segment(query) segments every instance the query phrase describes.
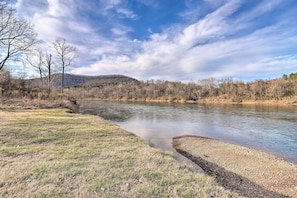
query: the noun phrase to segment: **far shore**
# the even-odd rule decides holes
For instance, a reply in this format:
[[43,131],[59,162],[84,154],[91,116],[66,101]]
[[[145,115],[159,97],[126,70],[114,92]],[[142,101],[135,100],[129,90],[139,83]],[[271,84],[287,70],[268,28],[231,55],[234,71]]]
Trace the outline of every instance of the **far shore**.
[[92,98],[78,99],[81,100],[91,100],[110,101],[131,102],[136,102],[157,103],[167,103],[188,104],[205,104],[205,105],[209,104],[211,105],[220,104],[225,105],[223,104],[230,105],[240,105],[238,104],[245,105],[268,105],[289,106],[297,106],[297,97],[290,97],[292,98],[288,98],[280,100],[244,100],[236,101],[229,99],[209,98],[202,98],[204,99],[193,101],[195,100],[186,100],[166,99],[115,99],[108,99]]
[[0,98],[0,104],[5,105],[13,105],[11,106],[18,105],[24,107],[50,108],[53,107],[65,107],[70,109],[75,112],[79,111],[76,101],[82,100],[105,101],[134,102],[149,103],[180,104],[215,105],[255,105],[278,106],[297,106],[297,96],[295,97],[291,97],[285,98],[281,100],[245,100],[235,101],[231,99],[211,98],[204,98],[196,101],[192,100],[188,100],[166,99],[113,99],[89,98],[76,99],[68,100],[64,99],[50,100],[45,100],[26,98],[27,97],[21,98]]

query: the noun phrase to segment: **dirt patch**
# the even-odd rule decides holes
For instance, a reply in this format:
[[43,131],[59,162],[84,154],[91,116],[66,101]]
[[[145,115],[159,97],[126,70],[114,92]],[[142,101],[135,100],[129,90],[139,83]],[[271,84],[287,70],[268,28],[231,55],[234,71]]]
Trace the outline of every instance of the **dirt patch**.
[[173,145],[177,151],[190,159],[201,167],[205,172],[207,174],[215,178],[216,181],[224,187],[238,193],[243,196],[250,197],[297,197],[297,165],[283,160],[273,155],[263,152],[213,139],[193,136],[184,136],[180,137],[174,138]]

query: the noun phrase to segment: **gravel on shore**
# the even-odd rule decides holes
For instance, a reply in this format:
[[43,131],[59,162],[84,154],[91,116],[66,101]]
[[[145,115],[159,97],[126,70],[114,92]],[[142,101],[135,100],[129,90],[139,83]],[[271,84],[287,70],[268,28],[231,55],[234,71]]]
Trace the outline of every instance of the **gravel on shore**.
[[182,136],[174,138],[173,145],[178,152],[187,157],[200,166],[205,172],[207,174],[215,178],[218,183],[227,189],[234,191],[245,197],[297,197],[297,165],[286,161],[275,156],[264,152],[214,139],[195,136]]

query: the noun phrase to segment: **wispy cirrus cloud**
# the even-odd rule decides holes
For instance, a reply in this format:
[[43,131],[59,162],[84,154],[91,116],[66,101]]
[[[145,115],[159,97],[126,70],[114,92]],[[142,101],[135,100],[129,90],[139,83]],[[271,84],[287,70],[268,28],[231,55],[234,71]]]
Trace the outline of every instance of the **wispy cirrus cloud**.
[[[135,1],[124,0],[100,1],[87,4],[81,1],[71,0],[60,1],[56,0],[41,1],[34,4],[27,0],[19,0],[17,4],[18,10],[26,16],[30,13],[31,18],[41,39],[49,42],[54,39],[64,37],[77,47],[79,54],[78,66],[72,71],[79,74],[124,74],[141,79],[160,79],[188,81],[211,77],[221,78],[226,77],[233,77],[239,79],[271,78],[280,76],[285,72],[294,72],[297,60],[296,53],[297,29],[295,20],[288,20],[297,16],[292,5],[293,1],[289,0],[285,2],[279,0],[271,1],[252,2],[245,0],[222,0],[218,1],[208,0],[195,1],[187,0],[179,13],[175,13],[175,17],[179,15],[180,21],[165,23],[157,32],[152,31],[148,32],[152,24],[140,26],[134,26],[135,22],[142,19],[141,12],[135,8],[143,8],[143,12],[157,13],[158,9],[163,6],[162,2],[152,0],[148,1],[139,0]],[[136,38],[130,35],[143,31],[144,28],[148,36]],[[28,5],[29,10],[23,8]]]
[[127,3],[127,1],[123,0],[115,0],[107,1],[101,0],[100,2],[101,6],[103,9],[105,15],[116,14],[117,14],[117,17],[123,18],[136,19],[137,17],[137,16],[132,10],[128,8]]
[[[193,79],[198,79],[210,77],[222,77],[249,78],[252,76],[256,78],[273,76],[273,72],[280,73],[285,68],[289,71],[294,70],[293,66],[296,62],[296,56],[283,54],[280,52],[293,47],[293,43],[287,42],[289,38],[296,39],[295,33],[297,31],[292,27],[290,35],[284,37],[278,33],[282,28],[278,22],[272,26],[255,28],[250,34],[238,34],[246,28],[250,28],[253,24],[246,25],[244,21],[250,21],[252,13],[256,10],[262,10],[262,12],[267,12],[280,4],[276,3],[269,6],[261,4],[241,15],[240,20],[231,16],[240,9],[242,1],[228,1],[195,23],[191,24],[176,32],[166,32],[166,31],[156,34],[152,34],[149,40],[144,42],[139,42],[140,48],[139,52],[128,57],[118,56],[110,56],[95,63],[88,68],[77,68],[76,73],[86,73],[89,71],[95,71],[99,73],[105,71],[111,72],[115,70],[128,74],[127,68],[132,68],[135,75],[141,78],[161,78],[186,80]],[[276,59],[275,54],[279,54]]]

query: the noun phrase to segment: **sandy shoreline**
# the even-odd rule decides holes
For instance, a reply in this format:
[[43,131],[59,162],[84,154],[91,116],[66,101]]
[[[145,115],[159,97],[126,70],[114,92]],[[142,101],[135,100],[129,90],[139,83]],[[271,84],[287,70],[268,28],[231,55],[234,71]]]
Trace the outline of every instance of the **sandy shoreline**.
[[213,139],[194,136],[183,136],[181,137],[174,138],[173,145],[176,150],[183,155],[189,158],[201,167],[205,172],[207,174],[215,178],[217,182],[226,188],[236,192],[243,196],[250,197],[297,197],[297,164],[290,163],[275,156],[264,152],[236,145]]

